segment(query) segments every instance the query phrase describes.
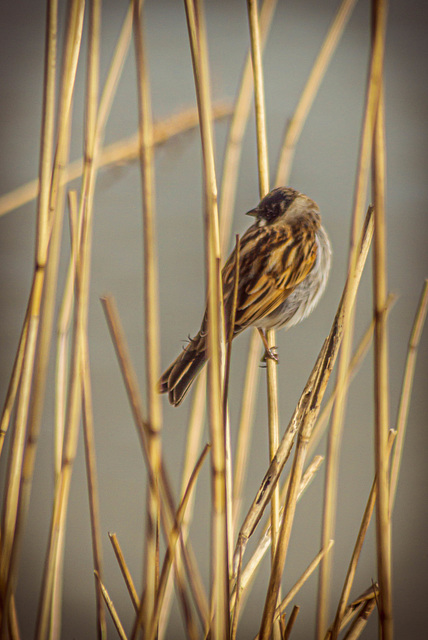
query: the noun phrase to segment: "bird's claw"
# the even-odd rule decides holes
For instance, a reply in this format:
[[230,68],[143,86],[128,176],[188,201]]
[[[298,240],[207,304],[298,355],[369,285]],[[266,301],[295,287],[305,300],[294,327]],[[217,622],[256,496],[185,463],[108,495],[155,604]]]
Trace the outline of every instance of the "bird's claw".
[[262,358],[261,362],[265,364],[268,359],[270,359],[279,364],[279,360],[278,356],[276,352],[277,348],[278,347],[274,346],[272,348],[266,349]]

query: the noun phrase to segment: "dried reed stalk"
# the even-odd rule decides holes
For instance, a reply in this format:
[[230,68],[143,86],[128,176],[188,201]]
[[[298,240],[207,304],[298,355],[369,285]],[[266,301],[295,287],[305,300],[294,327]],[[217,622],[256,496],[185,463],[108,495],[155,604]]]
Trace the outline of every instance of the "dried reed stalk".
[[135,611],[138,612],[140,605],[140,601],[129,569],[124,558],[119,542],[115,533],[108,532],[109,537],[117,560],[129,594]]
[[[388,333],[386,308],[387,292],[386,231],[385,208],[385,180],[386,176],[385,159],[385,137],[383,89],[381,84],[374,136],[373,151],[372,176],[375,210],[375,220],[373,266],[373,305],[375,321],[374,348],[374,395],[375,427],[375,464],[378,481],[378,498],[376,504],[376,536],[378,579],[380,587],[380,617],[381,637],[385,640],[392,640],[393,632],[391,560],[391,527],[389,505],[389,455],[388,451],[389,405],[388,352]],[[373,28],[376,29],[376,23],[380,20],[386,21],[386,4],[378,2],[373,4]]]
[[[251,45],[252,63],[253,69],[257,143],[259,190],[260,198],[264,197],[269,191],[269,172],[266,127],[264,86],[258,10],[257,0],[247,0]],[[276,362],[272,358],[266,357],[267,382],[268,422],[269,456],[271,462],[279,443],[278,383],[277,378]],[[271,560],[273,566],[275,555],[279,525],[279,488],[277,485],[271,496]],[[267,342],[269,349],[275,349],[275,331],[271,329],[267,333]],[[274,635],[275,640],[281,636],[279,626],[275,624]]]
[[144,598],[142,598],[142,620],[145,630],[149,629],[154,618],[155,598],[158,585],[157,548],[156,533],[159,509],[158,482],[161,459],[161,430],[162,418],[160,397],[156,389],[160,370],[159,361],[159,333],[157,283],[158,279],[157,272],[156,239],[154,217],[155,195],[153,153],[153,129],[151,111],[151,101],[140,2],[134,0],[134,38],[137,73],[140,146],[140,160],[143,207],[144,292],[145,352],[147,391],[147,420],[149,425],[148,454],[153,464],[153,473],[150,477],[147,505],[147,515],[144,557],[145,566],[144,585]]
[[398,410],[396,431],[397,435],[391,468],[390,493],[390,513],[392,514],[394,504],[404,442],[412,387],[418,347],[428,308],[428,280],[425,280],[414,321],[409,341],[399,406]]
[[127,640],[127,636],[125,632],[122,624],[115,608],[113,602],[110,597],[106,588],[102,582],[97,572],[94,571],[95,576],[100,585],[101,590],[103,597],[112,619],[119,637],[122,640]]
[[213,638],[224,638],[229,636],[229,618],[228,539],[226,505],[226,475],[225,442],[223,427],[222,404],[222,368],[220,344],[222,337],[222,329],[220,320],[222,305],[219,235],[217,205],[217,193],[211,123],[211,105],[205,25],[200,1],[186,0],[185,5],[199,113],[203,160],[205,204],[204,225],[205,235],[206,277],[206,288],[208,295],[208,332],[207,343],[209,356],[208,371],[209,422],[212,447],[212,545],[211,549],[212,567],[211,594],[211,633]]

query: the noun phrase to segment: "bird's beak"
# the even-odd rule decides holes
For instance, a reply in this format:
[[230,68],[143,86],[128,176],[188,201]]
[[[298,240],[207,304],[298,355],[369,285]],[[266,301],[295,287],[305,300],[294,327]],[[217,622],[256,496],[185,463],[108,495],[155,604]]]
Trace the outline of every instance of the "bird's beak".
[[258,209],[259,208],[256,208],[251,210],[247,212],[246,211],[246,215],[252,216],[253,217],[257,217],[259,212]]

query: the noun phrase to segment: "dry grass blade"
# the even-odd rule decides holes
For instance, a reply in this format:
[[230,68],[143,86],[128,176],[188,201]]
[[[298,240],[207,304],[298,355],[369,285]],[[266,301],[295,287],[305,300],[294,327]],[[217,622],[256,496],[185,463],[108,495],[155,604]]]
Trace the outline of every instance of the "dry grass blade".
[[403,448],[405,434],[415,367],[416,363],[417,351],[428,308],[428,280],[426,280],[423,287],[410,337],[409,342],[401,393],[396,426],[397,436],[391,468],[390,493],[390,513],[392,514],[394,504]]
[[250,445],[252,420],[254,411],[255,401],[257,396],[256,392],[260,368],[259,365],[261,348],[259,335],[257,331],[253,329],[248,352],[247,365],[241,403],[240,415],[235,460],[235,469],[233,485],[233,530],[235,531],[239,522],[243,489],[246,475],[248,471],[248,458]]
[[25,348],[27,340],[29,321],[29,309],[31,300],[29,300],[21,333],[19,340],[18,347],[14,362],[11,376],[6,394],[5,400],[1,416],[0,429],[0,458],[3,450],[4,440],[10,424],[13,407],[20,382],[24,360]]
[[140,604],[139,598],[130,572],[126,563],[119,543],[116,534],[108,532],[109,538],[113,547],[114,552],[120,568],[134,608],[136,612],[138,612]]
[[118,615],[114,606],[113,602],[110,597],[106,588],[102,582],[98,573],[94,571],[95,576],[100,585],[101,591],[105,602],[111,616],[116,629],[121,640],[127,640],[127,637]]
[[220,319],[220,309],[222,309],[222,296],[220,270],[220,256],[216,182],[211,121],[211,106],[205,24],[200,0],[186,0],[185,5],[199,114],[203,160],[205,203],[204,228],[205,232],[206,288],[208,294],[208,330],[207,343],[209,356],[208,371],[209,422],[212,447],[212,493],[213,497],[212,512],[212,580],[211,599],[212,625],[211,630],[213,638],[223,638],[229,636],[229,618],[228,541],[226,503],[226,458],[223,428],[221,379],[222,375],[221,351],[222,331]]

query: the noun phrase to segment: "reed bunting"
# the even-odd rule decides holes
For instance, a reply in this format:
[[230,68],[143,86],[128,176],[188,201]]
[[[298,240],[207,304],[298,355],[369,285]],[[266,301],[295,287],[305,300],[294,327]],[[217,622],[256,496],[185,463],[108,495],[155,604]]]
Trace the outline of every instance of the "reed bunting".
[[[327,234],[322,226],[318,206],[313,200],[293,189],[279,187],[267,194],[255,208],[247,213],[257,219],[241,238],[240,249],[237,300],[233,338],[249,326],[257,327],[267,348],[265,330],[284,327],[288,328],[298,323],[310,314],[317,304],[325,289],[331,264],[331,248]],[[207,312],[205,312],[200,331],[189,343],[162,376],[159,382],[159,393],[168,393],[170,403],[176,407],[180,404],[193,381],[207,360]],[[225,314],[226,336],[229,336],[229,327],[232,314],[235,282],[235,249],[222,269],[222,278]],[[268,356],[277,358],[272,352],[267,352]]]

